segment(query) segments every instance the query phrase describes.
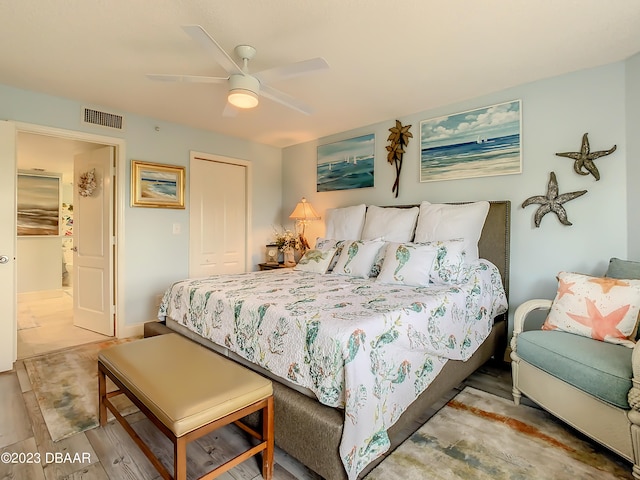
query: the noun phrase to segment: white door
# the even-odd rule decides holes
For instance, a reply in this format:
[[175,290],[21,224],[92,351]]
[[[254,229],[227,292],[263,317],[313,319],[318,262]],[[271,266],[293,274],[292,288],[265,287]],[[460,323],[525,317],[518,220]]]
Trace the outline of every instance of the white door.
[[0,229],[0,372],[11,370],[16,359],[16,276],[15,261],[16,227],[16,207],[15,203],[16,195],[16,132],[14,124],[4,121],[0,121],[0,225],[3,225]]
[[[113,300],[114,216],[113,202],[114,194],[114,147],[108,146],[74,156],[74,224],[73,228],[74,248],[73,273],[74,325],[113,337],[115,308]],[[90,195],[80,195],[81,176],[89,172],[95,172],[95,188]]]
[[189,181],[190,185],[190,268],[189,273],[190,277],[198,277],[216,274],[245,272],[247,247],[246,236],[247,202],[247,166],[195,158],[190,163]]

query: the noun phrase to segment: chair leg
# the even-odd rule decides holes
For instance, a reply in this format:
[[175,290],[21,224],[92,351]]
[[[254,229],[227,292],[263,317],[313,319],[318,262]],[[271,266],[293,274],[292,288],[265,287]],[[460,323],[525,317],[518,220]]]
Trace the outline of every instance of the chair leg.
[[[640,480],[640,426],[636,422],[640,421],[640,417],[637,410],[635,410],[636,406],[634,402],[630,400],[629,404],[632,404],[632,410],[629,410],[628,417],[631,422],[631,436],[633,448],[633,457],[632,475],[635,480]],[[630,393],[634,391],[635,387],[633,387]]]
[[516,406],[520,405],[521,397],[522,396],[520,390],[516,386],[518,383],[518,363],[519,359],[513,350],[511,355],[512,359],[511,365],[512,369],[512,382],[513,386],[512,389],[512,394],[514,402]]

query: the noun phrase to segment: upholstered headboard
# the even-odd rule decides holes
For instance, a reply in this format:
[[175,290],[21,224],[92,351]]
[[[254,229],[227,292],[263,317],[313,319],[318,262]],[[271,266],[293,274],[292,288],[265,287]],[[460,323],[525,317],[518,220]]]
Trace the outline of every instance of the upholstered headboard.
[[[493,263],[500,271],[502,281],[507,297],[509,297],[510,244],[510,201],[505,200],[503,201],[489,201],[490,207],[483,228],[478,245],[479,253],[480,258],[486,259]],[[410,205],[392,206],[398,208],[409,208],[421,205]],[[450,204],[464,204],[472,202],[450,202]]]
[[508,299],[509,297],[510,244],[510,201],[490,201],[490,208],[484,225],[479,243],[479,255],[493,263],[500,271],[504,288]]

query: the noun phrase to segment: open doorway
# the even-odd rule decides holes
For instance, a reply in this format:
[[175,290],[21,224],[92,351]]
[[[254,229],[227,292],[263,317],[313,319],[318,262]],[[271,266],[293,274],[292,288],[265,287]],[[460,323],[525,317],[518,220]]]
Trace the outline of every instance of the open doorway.
[[[74,159],[78,156],[107,147],[103,144],[28,132],[17,132],[17,162],[18,180],[37,180],[49,179],[58,184],[59,209],[57,234],[45,235],[18,235],[17,242],[17,355],[20,359],[72,346],[103,340],[110,337],[74,325],[74,298],[77,281],[74,265],[77,249],[74,232],[78,227],[78,220],[73,207],[77,200],[77,184],[78,172],[74,172]],[[107,279],[112,285],[114,279]]]

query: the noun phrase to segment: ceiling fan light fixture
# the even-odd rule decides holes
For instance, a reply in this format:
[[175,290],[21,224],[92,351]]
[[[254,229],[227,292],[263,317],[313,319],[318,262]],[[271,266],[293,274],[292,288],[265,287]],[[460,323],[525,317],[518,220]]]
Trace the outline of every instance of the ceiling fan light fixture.
[[249,90],[241,89],[234,89],[229,92],[228,97],[228,102],[236,107],[246,109],[253,108],[257,106],[259,102],[258,97],[255,93]]
[[227,101],[236,107],[246,109],[253,108],[258,105],[258,94],[260,86],[259,81],[254,77],[250,75],[232,74],[229,79],[230,88]]
[[256,49],[249,45],[238,45],[235,49],[236,56],[243,60],[240,64],[231,57],[201,25],[183,25],[183,30],[195,41],[202,45],[229,76],[213,76],[166,74],[148,74],[147,77],[156,81],[165,81],[199,83],[216,84],[228,84],[227,101],[222,116],[234,116],[237,112],[234,107],[241,109],[250,109],[256,107],[259,102],[258,95],[264,96],[270,100],[306,115],[313,113],[310,107],[290,96],[270,86],[270,82],[304,75],[322,70],[326,70],[329,66],[325,59],[320,57],[259,71],[254,75],[249,73],[249,62],[255,57]]

